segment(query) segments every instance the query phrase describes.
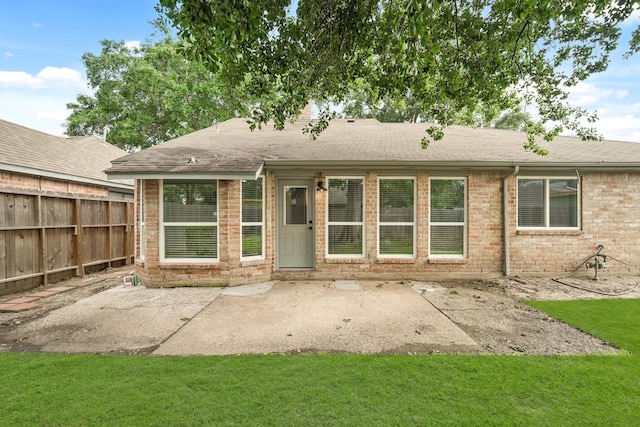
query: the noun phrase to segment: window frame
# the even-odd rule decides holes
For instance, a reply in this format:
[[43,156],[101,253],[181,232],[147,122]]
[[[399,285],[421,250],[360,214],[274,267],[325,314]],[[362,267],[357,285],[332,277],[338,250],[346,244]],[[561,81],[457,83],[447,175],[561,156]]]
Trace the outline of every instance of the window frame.
[[[175,263],[204,264],[215,263],[219,262],[220,251],[219,241],[220,243],[219,222],[219,204],[220,184],[218,179],[210,179],[211,184],[215,181],[216,185],[216,202],[215,213],[216,221],[208,222],[170,222],[168,223],[164,221],[164,186],[166,181],[181,181],[188,182],[194,180],[182,179],[164,179],[160,180],[159,189],[159,217],[160,239],[160,263]],[[216,231],[216,239],[217,257],[213,258],[166,258],[165,251],[165,230],[168,224],[169,227],[173,226],[177,227],[182,226],[208,226],[215,227]],[[195,180],[196,181],[204,181],[202,180]]]
[[[580,177],[575,175],[567,176],[569,175],[562,176],[552,175],[538,176],[540,175],[530,176],[525,175],[523,176],[518,176],[516,182],[516,195],[515,199],[516,205],[516,230],[537,230],[556,231],[569,230],[573,231],[581,229],[581,198],[582,194]],[[576,190],[576,227],[570,227],[562,226],[558,227],[550,225],[551,221],[550,210],[550,197],[549,186],[551,180],[575,180],[577,181]],[[544,226],[521,226],[519,222],[520,212],[520,203],[519,184],[520,180],[543,180],[543,194],[544,198],[543,202],[544,222]]]
[[[261,222],[244,222],[242,217],[244,194],[243,183],[249,180],[240,180],[240,251],[241,261],[261,260],[265,260],[265,250],[266,246],[265,237],[265,212],[266,214],[265,205],[265,176],[260,176],[255,180],[260,180],[262,189],[261,188],[262,209]],[[261,226],[261,251],[260,255],[243,256],[243,250],[244,228],[246,226]]]
[[[326,244],[325,251],[325,257],[335,259],[342,258],[364,258],[366,250],[366,211],[365,207],[366,199],[366,180],[364,176],[326,176],[327,193],[326,202],[326,225],[327,223],[325,240]],[[361,220],[360,222],[336,221],[330,221],[329,204],[330,180],[362,180],[362,186]],[[331,226],[355,226],[358,225],[361,227],[362,243],[360,254],[329,254],[329,230]]]
[[[429,177],[429,205],[428,214],[429,218],[428,223],[428,232],[429,236],[428,241],[428,254],[429,258],[445,258],[466,259],[468,255],[468,181],[466,176],[435,176],[433,177]],[[432,183],[434,180],[461,180],[464,184],[464,218],[462,223],[458,222],[436,222],[432,221],[432,211],[431,206],[432,204],[431,193]],[[432,240],[431,226],[463,226],[463,243],[462,254],[431,254]]]
[[[376,253],[379,258],[415,259],[417,256],[417,185],[418,181],[417,176],[413,175],[414,176],[377,176],[377,216],[376,220],[377,226],[377,230]],[[413,181],[413,222],[383,222],[380,220],[381,216],[380,204],[381,190],[381,180],[409,180]],[[382,226],[408,226],[412,226],[412,232],[413,248],[411,254],[382,254],[380,249],[381,229]]]

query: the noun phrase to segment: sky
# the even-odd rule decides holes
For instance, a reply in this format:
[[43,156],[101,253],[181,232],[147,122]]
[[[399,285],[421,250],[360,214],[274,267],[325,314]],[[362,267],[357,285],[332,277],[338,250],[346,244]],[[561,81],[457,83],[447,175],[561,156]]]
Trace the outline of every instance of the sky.
[[[92,94],[87,85],[82,56],[85,52],[100,54],[100,41],[106,39],[133,43],[142,42],[152,34],[152,27],[149,22],[156,18],[155,0],[0,0],[0,119],[56,135],[64,134],[64,123],[70,112],[66,108],[67,103],[74,102],[78,94]],[[640,13],[635,13],[623,26],[624,35],[620,47],[611,57],[611,63],[607,71],[594,76],[572,89],[569,100],[572,105],[597,111],[599,118],[596,126],[606,139],[640,142],[640,53],[627,60],[622,58],[630,32],[640,24]]]

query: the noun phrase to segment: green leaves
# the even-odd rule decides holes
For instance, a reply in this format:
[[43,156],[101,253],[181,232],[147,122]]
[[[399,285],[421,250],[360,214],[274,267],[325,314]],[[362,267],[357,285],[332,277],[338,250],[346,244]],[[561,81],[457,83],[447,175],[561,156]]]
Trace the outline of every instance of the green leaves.
[[[381,0],[299,0],[297,10],[292,11],[288,0],[228,1],[202,0],[161,0],[159,9],[177,28],[190,55],[202,59],[227,87],[236,87],[248,81],[247,90],[258,99],[263,114],[257,125],[273,120],[276,128],[281,128],[287,120],[295,117],[309,99],[343,101],[349,93],[365,84],[372,96],[371,104],[399,105],[408,94],[444,127],[461,111],[473,112],[479,106],[488,106],[500,112],[512,108],[515,101],[538,108],[540,127],[553,130],[529,134],[534,142],[539,136],[552,137],[559,130],[574,130],[580,137],[594,138],[593,132],[583,126],[586,116],[582,110],[569,107],[566,102],[568,88],[607,67],[609,54],[618,45],[619,26],[638,6],[638,1],[622,2],[599,0],[560,2],[553,0],[461,0],[453,1]],[[636,29],[629,47],[629,55],[640,49],[640,34]],[[526,148],[536,150],[532,142]]]
[[94,96],[78,95],[76,102],[66,105],[72,112],[66,124],[67,134],[72,135],[103,134],[105,127],[109,129],[107,141],[130,151],[148,147],[211,125],[217,121],[223,121],[237,114],[244,114],[246,98],[241,88],[232,88],[223,85],[219,77],[202,64],[194,60],[188,60],[180,53],[180,45],[162,31],[165,36],[159,40],[146,42],[139,49],[128,49],[123,42],[107,40],[102,42],[101,54],[85,53],[83,59],[87,72],[89,85],[95,92]]

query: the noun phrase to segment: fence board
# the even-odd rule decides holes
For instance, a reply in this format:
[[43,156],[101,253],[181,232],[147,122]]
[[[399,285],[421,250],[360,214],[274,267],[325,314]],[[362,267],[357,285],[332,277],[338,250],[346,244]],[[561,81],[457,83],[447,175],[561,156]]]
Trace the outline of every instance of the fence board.
[[8,277],[7,275],[6,250],[6,231],[0,231],[0,279],[4,279]]
[[110,266],[112,261],[117,261],[118,265],[133,263],[134,241],[130,233],[133,229],[133,201],[109,201],[101,199],[82,199],[36,195],[32,193],[6,192],[0,190],[0,295],[26,289],[25,286],[35,287],[48,283],[49,279],[61,279],[70,275],[84,275],[85,266],[92,266],[92,272],[97,268]]

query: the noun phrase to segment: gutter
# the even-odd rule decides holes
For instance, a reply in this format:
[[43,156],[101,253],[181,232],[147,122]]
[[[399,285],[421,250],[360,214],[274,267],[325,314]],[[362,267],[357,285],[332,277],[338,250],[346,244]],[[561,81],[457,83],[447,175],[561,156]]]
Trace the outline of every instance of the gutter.
[[520,165],[515,165],[513,171],[509,174],[503,177],[503,222],[504,244],[503,242],[505,259],[504,266],[504,275],[508,277],[510,274],[510,257],[509,234],[509,216],[508,201],[509,197],[507,180],[511,177],[517,175],[520,169]]

